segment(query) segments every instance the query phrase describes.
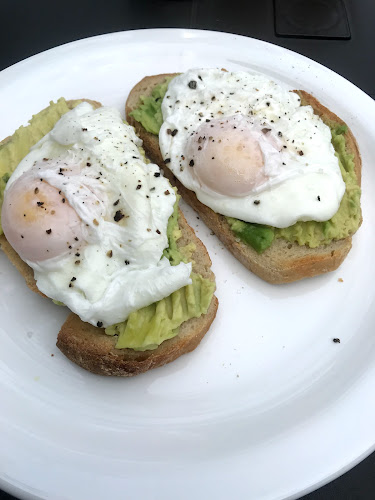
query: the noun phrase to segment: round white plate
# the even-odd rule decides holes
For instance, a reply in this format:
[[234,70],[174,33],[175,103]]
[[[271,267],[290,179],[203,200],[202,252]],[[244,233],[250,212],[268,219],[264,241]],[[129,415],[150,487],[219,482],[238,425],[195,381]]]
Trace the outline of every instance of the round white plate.
[[[198,349],[171,364],[131,379],[103,378],[86,372],[67,360],[54,346],[58,331],[67,311],[30,292],[4,255],[0,254],[0,340],[0,487],[24,498],[84,499],[121,498],[183,499],[200,498],[273,499],[297,496],[337,476],[371,451],[375,443],[375,405],[373,394],[375,379],[375,272],[373,264],[374,230],[375,103],[355,86],[329,70],[300,55],[257,40],[216,32],[172,29],[125,32],[87,39],[50,50],[13,66],[0,74],[1,102],[0,138],[5,137],[54,99],[88,97],[123,110],[129,90],[145,75],[181,71],[194,67],[224,67],[229,69],[262,71],[293,88],[308,89],[348,123],[357,138],[363,159],[363,225],[353,239],[353,249],[337,272],[285,286],[273,286],[261,281],[241,266],[184,204],[183,210],[210,252],[217,279],[217,293],[220,303],[217,318]],[[337,336],[342,343],[332,343]]]

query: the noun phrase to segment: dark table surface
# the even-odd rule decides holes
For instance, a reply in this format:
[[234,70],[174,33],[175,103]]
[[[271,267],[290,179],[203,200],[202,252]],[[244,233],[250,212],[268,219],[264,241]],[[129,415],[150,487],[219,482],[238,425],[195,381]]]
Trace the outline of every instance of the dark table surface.
[[[310,57],[345,77],[375,99],[375,67],[373,54],[375,43],[375,2],[371,0],[343,0],[347,13],[351,35],[351,39],[322,39],[281,37],[276,35],[274,21],[274,4],[272,0],[255,1],[247,0],[157,0],[108,0],[100,2],[96,0],[66,0],[62,3],[49,0],[25,1],[1,0],[2,27],[0,33],[0,70],[34,54],[64,43],[95,35],[132,29],[177,27],[215,30],[239,34],[267,41]],[[375,496],[375,452],[353,469],[331,483],[304,497],[305,500],[339,500],[354,499],[373,500]],[[306,13],[300,21],[306,31],[315,13],[326,4],[327,0],[304,0],[306,5],[315,1],[315,11]],[[10,495],[0,491],[0,499],[12,499]],[[290,5],[301,0],[286,0]]]

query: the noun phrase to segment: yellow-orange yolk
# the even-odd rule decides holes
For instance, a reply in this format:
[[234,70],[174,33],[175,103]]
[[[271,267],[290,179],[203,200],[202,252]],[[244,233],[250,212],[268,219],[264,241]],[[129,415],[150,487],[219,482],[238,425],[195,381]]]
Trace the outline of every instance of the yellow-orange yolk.
[[217,119],[201,125],[196,132],[190,137],[187,147],[187,159],[190,167],[194,167],[194,173],[201,184],[220,194],[234,196],[243,196],[264,182],[267,178],[264,174],[263,168],[264,164],[263,154],[256,136],[247,126],[239,125],[238,121],[234,120]]
[[81,221],[76,212],[68,202],[62,192],[41,179],[30,179],[30,175],[24,174],[15,181],[5,193],[1,216],[2,227],[7,240],[23,260],[37,262],[62,255],[78,247],[82,242]]

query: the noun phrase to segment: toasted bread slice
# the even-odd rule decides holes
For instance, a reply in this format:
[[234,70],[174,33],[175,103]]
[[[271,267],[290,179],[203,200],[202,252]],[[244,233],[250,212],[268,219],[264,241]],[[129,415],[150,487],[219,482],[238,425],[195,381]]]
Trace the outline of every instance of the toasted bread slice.
[[[212,230],[228,249],[244,266],[264,280],[270,283],[279,284],[296,281],[304,278],[311,277],[337,269],[346,257],[352,245],[352,238],[348,237],[313,249],[280,239],[275,240],[270,247],[259,255],[254,249],[236,238],[224,216],[216,213],[198,200],[194,192],[184,187],[167,167],[164,163],[159,147],[158,137],[146,131],[129,113],[139,106],[139,97],[150,95],[155,86],[164,82],[166,77],[173,77],[177,74],[162,74],[143,78],[131,91],[126,102],[126,116],[129,123],[134,126],[137,134],[143,141],[143,146],[150,159],[162,168],[165,175],[173,185],[177,187],[184,200],[194,208],[208,227]],[[302,105],[311,105],[314,110],[328,126],[332,123],[346,125],[343,121],[311,95],[304,91],[296,91],[301,98]],[[356,175],[359,183],[361,178],[361,159],[357,144],[353,135],[349,129],[345,134],[347,150],[354,155]]]
[[[71,313],[61,328],[57,340],[57,347],[73,362],[93,373],[102,375],[133,376],[168,363],[182,355],[195,349],[208,330],[216,315],[218,304],[217,297],[213,296],[207,313],[198,318],[192,318],[181,325],[177,336],[163,342],[156,350],[136,351],[132,349],[115,349],[117,338],[106,335],[103,329],[95,327],[82,321],[77,315]],[[211,281],[215,281],[215,277],[211,269],[211,260],[203,243],[199,240],[181,212],[179,210],[179,224],[182,234],[181,238],[177,242],[177,246],[184,246],[191,242],[195,243],[195,250],[192,256],[193,264],[193,270]],[[45,297],[36,286],[33,270],[21,259],[2,234],[0,238],[0,247],[12,263],[23,276],[30,289]],[[89,100],[97,108],[100,104]],[[70,108],[72,101],[67,101]]]

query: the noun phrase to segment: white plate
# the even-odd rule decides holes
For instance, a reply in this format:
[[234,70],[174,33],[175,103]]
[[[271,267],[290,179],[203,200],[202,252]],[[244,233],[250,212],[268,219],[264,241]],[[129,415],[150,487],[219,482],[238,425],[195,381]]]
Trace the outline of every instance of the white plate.
[[[273,286],[259,280],[237,262],[183,204],[183,209],[210,251],[217,280],[220,308],[213,326],[196,351],[167,366],[131,379],[103,378],[90,374],[69,362],[55,347],[56,335],[67,312],[27,290],[22,279],[1,254],[0,445],[0,487],[24,498],[84,499],[121,498],[185,499],[198,498],[274,499],[295,496],[333,478],[357,462],[375,447],[375,405],[373,394],[375,379],[375,320],[374,316],[375,274],[373,263],[374,235],[374,178],[375,102],[349,82],[311,60],[281,48],[257,40],[215,32],[173,29],[137,31],[101,36],[58,47],[13,66],[0,74],[1,102],[0,137],[6,137],[52,99],[86,97],[123,109],[128,92],[142,76],[202,66],[260,70],[293,87],[309,90],[347,122],[357,138],[363,158],[363,226],[354,238],[352,251],[339,270],[328,275],[285,286]],[[339,337],[342,343],[333,343],[332,338]]]

